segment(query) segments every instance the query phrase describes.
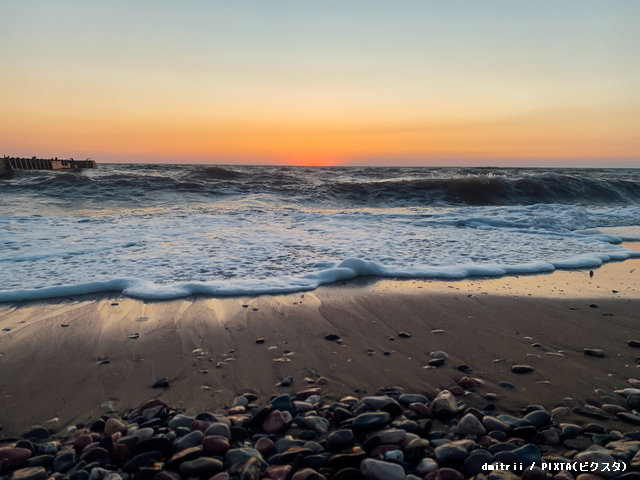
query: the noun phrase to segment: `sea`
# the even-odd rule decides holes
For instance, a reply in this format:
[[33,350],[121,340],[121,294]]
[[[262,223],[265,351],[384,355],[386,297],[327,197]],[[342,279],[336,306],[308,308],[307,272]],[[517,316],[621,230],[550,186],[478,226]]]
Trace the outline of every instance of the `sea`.
[[335,167],[100,164],[98,169],[73,172],[15,171],[0,177],[0,303],[111,292],[149,300],[171,299],[193,295],[249,295],[309,291],[321,285],[366,276],[401,278],[442,279],[551,272],[555,269],[583,269],[640,256],[640,252],[620,245],[624,242],[640,241],[640,169],[616,169],[429,167]]

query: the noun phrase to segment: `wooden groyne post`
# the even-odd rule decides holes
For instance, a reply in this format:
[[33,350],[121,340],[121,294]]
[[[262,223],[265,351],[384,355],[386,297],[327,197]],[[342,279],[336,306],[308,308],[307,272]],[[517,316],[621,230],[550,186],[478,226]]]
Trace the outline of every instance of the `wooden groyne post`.
[[10,170],[51,170],[55,171],[64,170],[89,169],[97,169],[97,163],[89,158],[85,160],[63,159],[54,158],[48,159],[42,159],[34,157],[30,158],[11,157],[5,156],[0,160],[0,175]]

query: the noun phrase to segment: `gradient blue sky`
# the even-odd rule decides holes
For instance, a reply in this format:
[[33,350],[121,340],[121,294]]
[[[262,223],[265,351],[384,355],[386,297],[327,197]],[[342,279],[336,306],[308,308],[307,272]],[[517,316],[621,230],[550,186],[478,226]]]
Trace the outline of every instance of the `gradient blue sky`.
[[105,161],[135,161],[328,164],[343,163],[473,164],[543,164],[640,165],[640,3],[636,1],[398,1],[268,1],[207,2],[203,1],[3,1],[0,5],[0,52],[4,72],[0,77],[0,154],[87,157]]

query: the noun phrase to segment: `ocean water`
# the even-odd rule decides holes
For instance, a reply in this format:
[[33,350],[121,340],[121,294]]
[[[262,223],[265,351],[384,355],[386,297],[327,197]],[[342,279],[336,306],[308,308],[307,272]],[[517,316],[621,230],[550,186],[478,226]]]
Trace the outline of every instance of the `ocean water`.
[[99,164],[99,169],[68,173],[17,171],[0,178],[0,302],[48,298],[114,290],[143,299],[166,299],[198,294],[232,295],[304,291],[325,283],[367,275],[390,277],[463,278],[467,276],[546,272],[559,268],[594,268],[608,261],[640,256],[639,252],[621,247],[621,241],[640,241],[640,169],[417,168],[367,167],[307,167]]

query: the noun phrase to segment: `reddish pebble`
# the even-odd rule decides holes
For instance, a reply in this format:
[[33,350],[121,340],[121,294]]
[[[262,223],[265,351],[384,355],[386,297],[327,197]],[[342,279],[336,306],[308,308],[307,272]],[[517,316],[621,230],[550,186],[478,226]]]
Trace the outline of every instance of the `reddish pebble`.
[[292,469],[292,465],[276,465],[274,466],[269,466],[266,470],[269,479],[274,480],[284,480],[288,475]]
[[466,390],[467,389],[484,385],[484,380],[474,377],[463,377],[458,383],[459,386]]
[[485,436],[481,436],[481,437],[477,439],[477,443],[483,447],[485,447],[485,448],[491,445],[492,441],[492,438],[486,435]]
[[325,385],[329,383],[329,380],[325,377],[320,377],[316,382],[317,385]]
[[296,395],[301,398],[305,399],[313,395],[318,395],[322,392],[320,388],[312,388],[297,393]]
[[269,414],[265,420],[262,426],[263,430],[268,433],[276,433],[282,429],[286,422],[285,418],[281,412],[277,410],[275,410]]
[[261,437],[256,443],[254,448],[259,452],[262,454],[264,454],[274,449],[274,445],[273,441],[266,437]]
[[419,403],[413,403],[409,405],[409,409],[412,411],[421,415],[424,417],[430,418],[432,415],[432,409],[425,404]]
[[203,439],[202,442],[203,451],[206,452],[217,453],[221,453],[225,452],[230,449],[230,445],[229,441],[226,437],[219,435],[211,435],[213,436],[208,436]]
[[121,432],[125,431],[125,425],[121,422],[115,418],[109,418],[105,424],[104,431],[105,435],[111,435],[117,432]]
[[[190,426],[190,430],[193,431],[198,430],[204,433],[209,427],[211,424],[208,422],[200,420],[196,420],[192,422]],[[243,413],[245,412],[241,412],[239,413]]]
[[455,396],[460,396],[464,394],[464,389],[460,386],[453,386],[455,387],[448,388],[448,391]]
[[144,411],[144,410],[158,406],[160,406],[167,409],[169,408],[167,404],[161,400],[159,399],[156,399],[148,401],[139,408],[138,412],[141,416]]
[[74,439],[69,442],[67,442],[67,446],[69,444],[73,445],[76,449],[81,450],[82,450],[88,445],[94,442],[93,438],[89,435],[80,435]]
[[0,460],[6,459],[9,466],[13,467],[20,465],[24,462],[31,457],[31,451],[27,449],[23,448],[9,447],[0,448]]
[[111,436],[114,443],[115,443],[121,438],[122,434],[121,432],[117,432],[112,435]]
[[235,415],[244,414],[246,410],[245,409],[243,406],[238,406],[231,408],[228,413],[230,414],[228,415]]

